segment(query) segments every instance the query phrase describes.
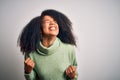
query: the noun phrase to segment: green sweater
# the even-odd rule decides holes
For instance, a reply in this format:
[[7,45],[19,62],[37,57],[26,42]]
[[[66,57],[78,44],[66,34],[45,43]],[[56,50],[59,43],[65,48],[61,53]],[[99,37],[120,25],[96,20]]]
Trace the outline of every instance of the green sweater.
[[[40,47],[37,51],[30,53],[30,55],[31,59],[35,62],[35,66],[31,73],[30,74],[26,74],[24,73],[26,80],[36,80],[36,75],[40,77],[41,78],[43,79],[41,80],[68,80],[65,74],[65,70],[71,65],[78,67],[77,66],[76,57],[75,55],[74,46],[69,44],[66,44],[62,42],[61,41],[59,38],[56,38],[56,39],[52,45],[48,48],[44,47],[40,41]],[[78,80],[76,79],[78,78],[74,79],[72,80]],[[26,54],[25,57],[27,57]]]

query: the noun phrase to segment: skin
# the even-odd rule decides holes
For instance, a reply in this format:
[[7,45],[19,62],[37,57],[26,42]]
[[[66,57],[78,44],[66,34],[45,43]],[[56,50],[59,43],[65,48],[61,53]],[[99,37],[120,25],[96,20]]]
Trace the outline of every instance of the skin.
[[[51,45],[55,40],[59,32],[59,27],[56,21],[51,17],[47,15],[43,17],[42,24],[42,42],[43,46],[48,47],[52,46]],[[35,65],[34,61],[29,58],[27,58],[27,60],[26,58],[24,62],[25,64],[25,72],[29,74],[33,69]],[[65,73],[66,71],[66,75],[72,79],[76,77],[75,71],[76,73],[76,67],[71,65],[66,69]]]
[[58,35],[59,31],[59,27],[56,21],[51,17],[46,15],[46,17],[45,15],[42,21],[42,44],[46,47],[52,46],[51,45],[54,41],[55,40],[57,35]]
[[25,67],[25,73],[29,74],[33,69],[35,65],[34,61],[29,58],[28,58],[24,61]]
[[66,69],[66,74],[68,77],[72,79],[76,78],[76,67],[71,65]]

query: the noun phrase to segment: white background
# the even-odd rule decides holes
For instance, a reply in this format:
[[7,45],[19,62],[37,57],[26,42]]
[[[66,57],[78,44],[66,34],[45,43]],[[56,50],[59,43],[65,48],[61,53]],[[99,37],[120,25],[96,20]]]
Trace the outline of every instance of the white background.
[[22,54],[19,50],[19,47],[17,47],[17,39],[23,27],[33,18],[40,15],[42,10],[49,9],[55,9],[65,14],[69,17],[73,24],[73,28],[75,36],[76,36],[77,40],[78,48],[77,46],[76,51],[78,63],[79,80],[120,80],[120,28],[120,0],[0,0],[0,80],[25,80],[24,77],[24,58]]

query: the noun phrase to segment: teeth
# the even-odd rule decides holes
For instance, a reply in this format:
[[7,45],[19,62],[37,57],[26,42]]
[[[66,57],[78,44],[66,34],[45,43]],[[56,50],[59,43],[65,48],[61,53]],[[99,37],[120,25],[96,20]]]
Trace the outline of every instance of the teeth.
[[50,30],[55,30],[55,27],[51,27]]

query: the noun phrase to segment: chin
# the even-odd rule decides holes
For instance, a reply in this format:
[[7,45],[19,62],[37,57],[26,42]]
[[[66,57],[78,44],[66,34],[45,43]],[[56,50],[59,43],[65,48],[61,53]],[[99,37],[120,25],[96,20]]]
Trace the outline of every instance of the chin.
[[58,34],[48,34],[51,36],[56,36],[56,38]]
[[57,36],[59,34],[55,32],[56,33],[50,33],[50,35]]

